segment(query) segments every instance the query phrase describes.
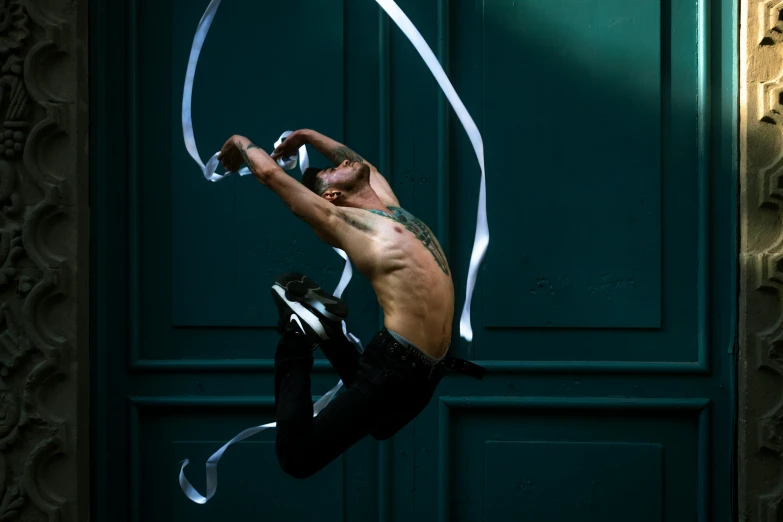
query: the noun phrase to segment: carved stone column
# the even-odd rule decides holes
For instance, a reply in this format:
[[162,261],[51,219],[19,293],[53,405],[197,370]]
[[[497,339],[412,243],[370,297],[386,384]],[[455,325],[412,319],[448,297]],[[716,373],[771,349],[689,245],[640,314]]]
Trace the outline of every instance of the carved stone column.
[[783,1],[741,0],[740,69],[740,219],[741,241],[740,251],[739,384],[739,499],[740,521],[783,521],[783,401],[783,261],[783,82]]
[[87,138],[88,134],[86,41],[87,33],[87,0],[0,0],[0,239],[0,521],[75,521],[88,519],[89,494],[88,467],[89,448],[88,339],[88,189]]

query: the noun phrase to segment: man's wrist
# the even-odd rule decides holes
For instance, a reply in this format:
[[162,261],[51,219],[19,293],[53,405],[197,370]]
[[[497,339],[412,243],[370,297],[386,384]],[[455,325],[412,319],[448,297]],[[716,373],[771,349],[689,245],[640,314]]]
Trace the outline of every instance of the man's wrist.
[[305,143],[310,144],[313,135],[313,131],[310,129],[299,129],[301,130],[297,131],[302,137],[303,138]]

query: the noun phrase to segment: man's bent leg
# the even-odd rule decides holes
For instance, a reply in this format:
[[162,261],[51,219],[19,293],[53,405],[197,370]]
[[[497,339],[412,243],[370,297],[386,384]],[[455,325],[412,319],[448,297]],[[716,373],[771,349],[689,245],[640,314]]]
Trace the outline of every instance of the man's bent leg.
[[295,478],[306,478],[310,477],[328,465],[359,441],[368,435],[372,426],[376,425],[383,410],[383,406],[356,386],[339,393],[328,406],[316,417],[310,419],[309,425],[296,432],[288,425],[284,430],[280,430],[282,419],[278,419],[278,426],[276,452],[282,470]]
[[275,381],[277,412],[277,426],[276,449],[278,460],[283,471],[296,478],[308,478],[326,466],[357,442],[369,434],[371,428],[377,424],[384,411],[384,396],[370,388],[355,386],[340,393],[333,400],[317,417],[313,417],[310,374],[313,359],[309,344],[298,335],[286,332],[278,345],[276,357]]
[[360,367],[360,359],[361,355],[353,343],[351,343],[344,335],[339,335],[320,342],[319,347],[327,359],[338,374],[344,385],[348,388],[352,387],[356,380]]
[[275,402],[277,413],[277,428],[278,434],[282,433],[286,436],[292,436],[287,433],[295,434],[307,428],[313,414],[312,398],[310,388],[310,373],[313,363],[312,346],[304,336],[290,331],[284,331],[278,344],[275,356]]
[[351,387],[355,380],[359,367],[360,354],[355,347],[343,334],[343,320],[348,316],[348,305],[338,297],[328,294],[313,280],[299,273],[289,273],[276,278],[271,294],[279,310],[279,331],[293,328],[291,316],[297,316],[296,323],[302,333],[320,347],[331,364],[336,370],[346,387]]

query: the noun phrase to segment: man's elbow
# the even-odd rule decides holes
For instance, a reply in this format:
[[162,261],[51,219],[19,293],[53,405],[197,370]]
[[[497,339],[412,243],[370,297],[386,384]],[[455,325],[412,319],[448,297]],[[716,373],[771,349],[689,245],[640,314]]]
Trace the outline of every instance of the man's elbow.
[[279,174],[275,169],[269,168],[255,168],[250,170],[257,180],[264,185],[268,186],[272,186],[274,181],[274,177]]

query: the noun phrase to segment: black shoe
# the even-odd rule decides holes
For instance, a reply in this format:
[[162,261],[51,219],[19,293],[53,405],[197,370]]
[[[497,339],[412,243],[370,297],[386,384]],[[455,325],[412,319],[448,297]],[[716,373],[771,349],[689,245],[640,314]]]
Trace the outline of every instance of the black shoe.
[[342,336],[342,322],[348,315],[348,307],[342,300],[325,292],[311,279],[301,274],[294,273],[283,275],[277,279],[272,287],[272,295],[278,307],[280,316],[278,326],[281,334],[286,331],[298,332],[303,334],[316,345],[325,340],[338,336]]

